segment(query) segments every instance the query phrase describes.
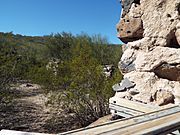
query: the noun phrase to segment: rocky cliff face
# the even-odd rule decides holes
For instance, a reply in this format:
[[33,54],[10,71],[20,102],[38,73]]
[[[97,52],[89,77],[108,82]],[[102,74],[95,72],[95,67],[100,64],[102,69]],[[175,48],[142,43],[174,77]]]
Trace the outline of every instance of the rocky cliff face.
[[121,0],[123,11],[122,17],[120,21],[117,25],[118,36],[122,41],[126,43],[124,46],[125,50],[120,62],[119,63],[119,67],[126,80],[128,79],[131,83],[136,84],[132,87],[128,88],[125,87],[126,84],[119,84],[119,86],[123,85],[124,87],[115,88],[114,90],[117,91],[116,96],[124,97],[129,99],[146,103],[150,103],[160,105],[164,105],[170,103],[180,104],[180,0]]

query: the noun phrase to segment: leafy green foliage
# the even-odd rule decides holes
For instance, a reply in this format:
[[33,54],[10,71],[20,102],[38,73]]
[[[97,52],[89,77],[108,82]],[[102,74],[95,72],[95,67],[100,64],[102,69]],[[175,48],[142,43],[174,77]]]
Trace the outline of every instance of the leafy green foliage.
[[[1,87],[0,96],[0,100],[3,97],[8,97],[2,94],[9,90],[8,84],[13,83],[13,80],[23,79],[24,80],[28,80],[43,86],[45,93],[51,93],[49,99],[48,103],[59,105],[65,111],[74,113],[78,118],[83,127],[92,121],[109,113],[108,104],[108,99],[113,95],[111,88],[113,84],[120,80],[122,76],[117,69],[117,64],[121,56],[121,47],[116,45],[109,45],[106,39],[98,35],[91,37],[85,34],[74,36],[68,33],[57,34],[41,37],[29,37],[18,35],[14,35],[11,33],[0,33],[0,89]],[[115,67],[113,75],[107,78],[103,72],[103,65],[107,64],[111,64]]]

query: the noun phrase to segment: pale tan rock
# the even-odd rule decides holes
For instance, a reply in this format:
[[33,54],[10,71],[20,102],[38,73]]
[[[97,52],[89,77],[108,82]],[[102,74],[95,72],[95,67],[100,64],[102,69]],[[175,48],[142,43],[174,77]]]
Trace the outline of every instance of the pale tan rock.
[[[125,11],[122,16],[121,20],[117,26],[118,30],[118,36],[125,41],[129,41],[126,45],[120,62],[119,63],[119,67],[125,78],[127,78],[136,84],[133,89],[138,90],[138,94],[133,95],[131,100],[135,100],[141,102],[147,103],[151,102],[159,105],[163,105],[174,102],[176,104],[180,104],[180,0],[140,0],[138,5],[137,1],[125,0],[121,0]],[[141,30],[141,36],[137,35],[139,30]],[[130,29],[132,33],[127,34],[128,29]],[[129,19],[129,22],[123,21]],[[122,31],[119,30],[122,29]]]
[[175,33],[176,39],[179,45],[180,45],[180,29],[177,29]]
[[128,91],[131,96],[132,96],[136,95],[140,93],[137,89],[131,88],[133,89],[131,89]]
[[147,52],[141,51],[138,52],[136,57],[135,66],[138,72],[139,71],[150,71],[154,69],[163,63],[173,64],[174,63],[180,63],[180,49],[171,48],[165,47],[161,47],[159,46],[157,47],[151,51]]
[[175,100],[175,104],[180,105],[180,97],[175,97],[174,102]]
[[178,83],[175,83],[174,91],[173,92],[175,93],[173,93],[175,97],[175,104],[180,105],[180,85],[179,87]]
[[[125,14],[117,26],[122,26],[117,28],[120,29],[125,29],[124,31],[126,34],[126,30],[127,31],[125,27],[123,28],[121,23],[125,23],[122,20],[127,18],[125,17],[128,16],[132,18],[140,18],[142,21],[143,25],[142,29],[144,29],[143,36],[144,37],[155,38],[154,44],[151,44],[151,46],[158,46],[156,45],[164,46],[168,46],[171,37],[168,35],[171,35],[174,30],[179,22],[179,13],[177,7],[178,3],[179,5],[179,0],[155,0],[151,1],[147,0],[140,0],[140,4],[133,4],[135,3],[123,1],[122,3],[127,3],[123,5],[127,9],[123,10],[126,12],[128,11],[129,12]],[[167,41],[164,43],[163,41],[163,44],[161,43],[162,39]],[[123,35],[122,33],[120,34],[121,31],[120,30],[118,35]],[[130,6],[127,4],[128,2],[130,5]],[[132,35],[128,35],[131,37],[132,37]],[[137,38],[133,39],[136,40],[137,40]],[[136,27],[133,29],[135,30]],[[133,32],[136,33],[135,31]],[[129,38],[128,36],[127,39]]]
[[180,88],[178,84],[179,83],[175,83],[174,90],[174,95],[178,97],[180,97]]
[[139,102],[146,103],[146,104],[151,102],[152,100],[152,95],[149,93],[143,93],[145,92],[138,94],[134,96],[133,97],[133,101],[138,101]]
[[129,47],[124,53],[119,64],[119,68],[121,69],[122,73],[127,73],[133,71],[147,72],[152,71],[156,73],[159,77],[167,79],[174,81],[180,81],[180,49],[171,48],[165,47],[161,47],[159,46],[154,49],[150,51],[146,50],[137,50],[138,46],[134,46],[133,48],[132,45],[130,49]]
[[[159,105],[163,105],[174,102],[174,100],[176,104],[178,104],[174,99],[174,97],[179,96],[180,96],[180,84],[179,82],[171,81],[170,81],[166,79],[160,79],[152,72],[132,72],[125,74],[124,78],[125,77],[129,79],[129,80],[134,82],[136,85],[133,89],[139,90],[137,91],[140,93],[133,95],[131,95],[133,100],[145,103],[149,103],[151,102],[155,103]],[[117,92],[115,96],[124,94],[120,97],[124,97],[129,96],[129,93],[127,92],[125,93]],[[129,92],[131,90],[130,88]],[[124,95],[125,94],[127,95]]]
[[176,8],[176,4],[179,3],[179,0],[151,0],[153,1],[146,0],[142,0],[141,3],[141,5],[143,12],[142,18],[143,22],[144,30],[144,35],[147,37],[160,37],[167,38],[169,33],[175,28],[178,22],[179,22],[178,17],[179,16]]
[[116,97],[121,98],[125,98],[125,96],[129,93],[125,92],[116,92],[115,95]]
[[155,94],[153,98],[154,98],[156,104],[162,106],[162,105],[166,105],[170,103],[174,103],[174,98],[175,98],[173,94],[172,93],[172,92],[165,90],[161,89],[159,90],[155,93]]
[[121,18],[121,23],[120,23],[117,25],[118,37],[125,43],[132,41],[135,39],[137,40],[142,38],[143,36],[143,26],[141,18],[138,18],[130,17],[126,15],[122,20]]

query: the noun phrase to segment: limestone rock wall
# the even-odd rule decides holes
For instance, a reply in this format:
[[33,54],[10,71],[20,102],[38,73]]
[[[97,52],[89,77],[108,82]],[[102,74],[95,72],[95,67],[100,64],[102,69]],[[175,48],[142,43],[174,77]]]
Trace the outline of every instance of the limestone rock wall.
[[135,84],[134,88],[124,88],[122,91],[122,83],[118,84],[121,89],[113,89],[117,91],[115,96],[118,96],[141,102],[155,104],[160,105],[164,105],[170,103],[180,104],[180,0],[121,0],[123,11],[120,21],[117,25],[118,36],[122,41],[126,43],[124,48],[126,48],[119,64],[119,68],[122,73],[126,79]]

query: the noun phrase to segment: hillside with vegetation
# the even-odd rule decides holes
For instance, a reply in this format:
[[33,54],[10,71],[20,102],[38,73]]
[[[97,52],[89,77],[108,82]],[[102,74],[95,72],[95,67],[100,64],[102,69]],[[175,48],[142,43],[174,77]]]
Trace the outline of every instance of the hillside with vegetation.
[[[35,37],[16,35],[10,32],[11,33],[0,33],[0,129],[11,129],[25,131],[34,131],[41,132],[56,133],[86,126],[101,117],[109,114],[108,103],[109,97],[113,96],[112,85],[118,82],[122,76],[118,71],[117,64],[121,56],[121,46],[117,45],[110,45],[105,38],[99,35],[91,36],[84,34],[75,36],[69,33],[60,33],[39,37]],[[111,74],[108,78],[103,71],[104,65],[113,65],[112,76]]]

